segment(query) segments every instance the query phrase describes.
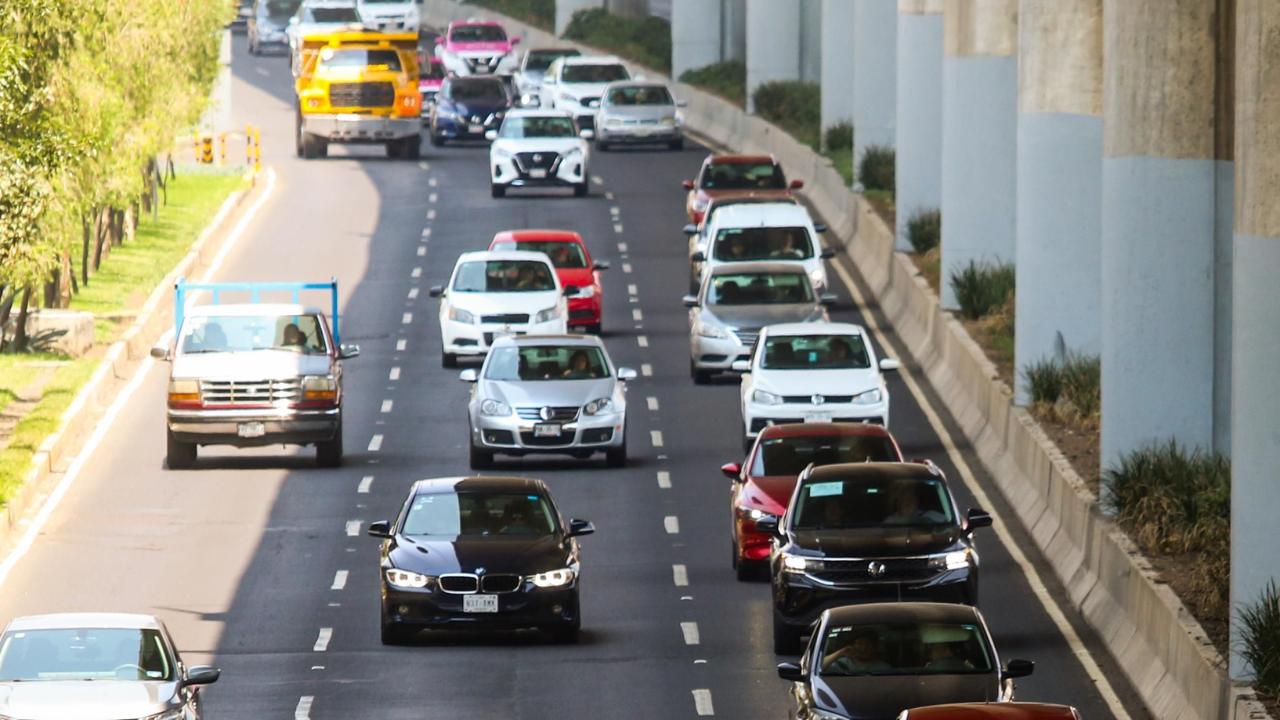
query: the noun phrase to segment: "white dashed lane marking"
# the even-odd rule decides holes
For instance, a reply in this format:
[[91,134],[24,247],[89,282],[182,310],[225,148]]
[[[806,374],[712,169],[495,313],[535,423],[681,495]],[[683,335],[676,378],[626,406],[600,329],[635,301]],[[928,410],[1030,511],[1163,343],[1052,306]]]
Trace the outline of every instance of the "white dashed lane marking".
[[620,207],[614,206],[609,209],[611,210],[610,211],[611,215],[615,216],[619,215],[620,211]]
[[628,294],[634,296],[638,294],[638,290],[637,285],[633,284],[628,284]]
[[624,253],[628,252],[628,248],[627,243],[623,242],[618,242],[617,246],[620,253]]
[[432,229],[429,227],[423,229],[421,236],[424,241],[430,237],[432,233]]
[[698,628],[696,622],[682,622],[680,624],[684,639],[687,645],[696,645],[700,644],[700,638]]
[[421,257],[426,255],[427,248],[424,246],[419,246],[417,249],[417,256]]
[[436,219],[436,212],[433,208],[433,210],[429,210],[427,214],[427,220],[432,220]]
[[368,452],[376,452],[380,450],[383,440],[383,434],[375,434],[371,439],[368,445]]
[[619,223],[612,224],[615,233],[621,234],[623,231],[623,225]]
[[348,570],[337,570],[333,582],[331,586],[331,590],[340,590],[344,589],[348,578]]
[[641,364],[641,372],[643,376],[652,376],[653,374],[652,366],[648,363]]
[[650,431],[651,441],[654,447],[662,447],[664,443],[662,434],[660,430],[654,430]]
[[664,519],[664,528],[668,534],[679,534],[679,524],[677,516],[666,516]]
[[375,476],[364,476],[359,483],[357,490],[358,493],[365,494],[369,493],[374,477]]
[[429,170],[430,166],[429,162],[424,161],[420,161],[418,164],[419,168],[423,170]]
[[623,272],[629,274],[632,272],[632,266],[628,263],[623,263],[622,266]]
[[310,710],[314,701],[314,696],[301,696],[299,702],[295,709],[294,720],[310,720]]
[[333,628],[321,628],[316,641],[313,647],[313,651],[318,652],[325,652],[332,637],[333,633]]
[[389,379],[393,381],[400,379],[400,367],[392,367],[389,374]]
[[406,312],[402,316],[402,324],[411,324],[413,317],[412,313]]
[[407,345],[407,339],[397,339],[396,350],[398,351],[402,351],[406,349]]
[[694,698],[696,711],[699,716],[710,716],[714,715],[711,692],[709,689],[695,689],[692,692]]
[[434,203],[438,201],[438,193],[430,193],[428,198],[429,202]]
[[649,346],[649,342],[647,336],[641,335],[637,337],[638,346],[644,348]]
[[392,411],[393,405],[393,400],[387,399],[382,402],[381,407],[381,413],[388,413]]
[[659,411],[659,401],[657,397],[649,396],[651,397],[647,397],[647,406],[650,411]]
[[667,471],[657,471],[657,481],[660,488],[665,489],[671,489],[671,484],[670,473]]
[[597,185],[603,185],[603,179],[599,176],[592,176],[591,181]]
[[422,271],[422,267],[414,267],[411,272],[411,278],[417,278],[421,277]]
[[614,200],[614,194],[611,192],[606,192],[605,197],[609,200]]
[[638,307],[632,310],[633,321],[639,322],[643,320],[643,313]]
[[681,564],[675,564],[672,566],[673,572],[673,580],[675,585],[682,587],[689,585],[686,565]]
[[351,520],[346,522],[345,527],[346,536],[353,537],[358,536],[359,534],[362,521],[358,520]]
[[431,187],[436,187],[438,182],[436,177],[432,177],[428,179],[428,185]]
[[[416,287],[409,289],[408,296],[409,299],[416,299],[419,295],[419,288]],[[398,342],[404,342],[403,340]]]

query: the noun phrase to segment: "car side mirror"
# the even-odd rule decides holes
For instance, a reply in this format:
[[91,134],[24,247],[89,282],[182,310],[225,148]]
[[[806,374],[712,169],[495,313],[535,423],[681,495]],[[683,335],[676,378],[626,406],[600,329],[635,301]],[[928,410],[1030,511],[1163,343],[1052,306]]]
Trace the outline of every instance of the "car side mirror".
[[593,130],[589,129],[581,129],[578,134],[579,137],[585,140],[590,140],[594,138],[595,134]]
[[443,286],[433,286],[429,288],[429,296],[435,298],[441,297],[444,293]]
[[496,140],[498,136],[497,130],[487,130],[485,133],[485,138],[490,141]]
[[682,232],[687,235],[696,235],[698,232],[698,227],[694,224],[687,224],[683,227]]
[[803,682],[805,679],[805,674],[799,665],[795,663],[781,663],[777,665],[777,672],[779,677],[784,680],[795,682]]
[[745,373],[750,372],[750,362],[747,360],[736,360],[731,363],[731,369],[736,372]]
[[437,36],[434,41],[434,44],[438,45],[442,45],[446,42],[443,36]]
[[720,469],[723,475],[732,480],[737,481],[741,480],[741,464],[736,462],[732,462],[722,465]]
[[610,269],[610,264],[606,261],[595,261],[593,264],[593,269],[597,271],[604,271]]
[[210,666],[193,666],[187,670],[185,679],[182,684],[187,686],[196,685],[205,685],[214,683],[220,678],[220,669]]
[[804,180],[792,180],[789,186],[792,189],[800,189],[804,187]]
[[687,307],[696,307],[698,303],[696,295],[685,295],[682,299],[683,304]]
[[367,534],[372,537],[383,538],[392,538],[390,521],[379,521],[371,522],[367,529]]
[[780,527],[778,518],[770,516],[766,516],[755,521],[755,528],[757,532],[773,535],[777,535]]
[[970,508],[967,513],[966,524],[966,531],[970,531],[981,528],[991,527],[993,523],[993,519],[991,515],[985,511],[978,508]]
[[471,383],[477,382],[478,378],[477,370],[473,368],[469,368],[459,372],[459,380],[464,382]]
[[360,349],[358,345],[352,344],[343,344],[339,346],[339,351],[337,356],[339,360],[355,358],[360,355]]
[[897,359],[891,358],[881,358],[878,363],[880,371],[895,371],[899,369],[901,363]]
[[825,293],[820,295],[819,299],[821,304],[827,307],[831,307],[836,305],[838,301],[838,296],[829,293]]
[[519,37],[514,37],[510,39],[510,44],[515,45],[520,44],[521,42],[521,38]]
[[828,232],[829,228],[827,224],[823,223],[814,223],[813,227],[814,227],[815,232],[820,234]]
[[691,180],[684,180],[682,183],[682,187],[687,190],[694,190],[694,182]]
[[703,251],[696,251],[691,255],[691,260],[695,262],[705,262],[706,256]]
[[566,538],[578,537],[593,534],[595,531],[593,524],[586,520],[570,519],[568,525],[568,530],[566,534]]
[[563,295],[566,297],[572,297],[576,296],[579,292],[579,287],[575,285],[566,285],[563,289]]
[[638,375],[634,369],[625,367],[620,367],[617,371],[617,375],[618,379],[623,381],[635,379]]
[[1006,665],[1001,674],[1003,680],[1007,680],[1029,676],[1033,674],[1034,670],[1034,662],[1023,659],[1011,659]]
[[688,101],[684,100],[677,100],[676,105],[683,108],[688,106]]
[[837,252],[832,248],[823,248],[820,253],[820,257],[823,259],[830,259],[835,257]]
[[155,345],[150,350],[150,356],[153,358],[164,361],[171,361],[171,349],[166,345]]

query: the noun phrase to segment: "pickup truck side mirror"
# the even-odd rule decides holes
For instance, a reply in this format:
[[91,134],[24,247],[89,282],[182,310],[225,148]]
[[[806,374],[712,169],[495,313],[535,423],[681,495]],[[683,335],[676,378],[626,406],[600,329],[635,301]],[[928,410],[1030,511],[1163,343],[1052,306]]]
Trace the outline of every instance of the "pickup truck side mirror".
[[392,538],[390,521],[379,521],[371,522],[366,531],[369,536],[381,538]]
[[342,344],[339,348],[338,359],[350,359],[359,356],[360,352],[359,346],[354,344]]
[[155,345],[150,350],[150,356],[153,358],[164,361],[169,361],[172,359],[171,354],[171,349],[166,345]]

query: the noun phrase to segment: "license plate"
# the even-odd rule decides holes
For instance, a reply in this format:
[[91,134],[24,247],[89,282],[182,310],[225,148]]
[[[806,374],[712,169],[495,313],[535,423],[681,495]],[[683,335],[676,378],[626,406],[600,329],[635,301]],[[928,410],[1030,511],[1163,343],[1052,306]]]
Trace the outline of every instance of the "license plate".
[[832,416],[831,412],[804,412],[804,423],[827,423],[831,422]]
[[265,427],[263,423],[259,422],[251,422],[249,423],[242,423],[238,425],[237,432],[238,436],[242,438],[255,438],[265,436]]
[[641,126],[634,129],[634,132],[639,135],[646,135],[651,134],[654,130],[654,128]]
[[498,613],[498,595],[487,594],[489,595],[467,595],[463,596],[463,611],[469,613]]
[[338,114],[336,117],[337,120],[342,121],[360,121],[362,118],[362,116],[358,114]]
[[538,424],[534,426],[534,437],[557,437],[561,435],[561,425],[557,424]]
[[534,168],[529,171],[530,177],[534,179],[543,179],[547,177],[547,170],[540,168]]

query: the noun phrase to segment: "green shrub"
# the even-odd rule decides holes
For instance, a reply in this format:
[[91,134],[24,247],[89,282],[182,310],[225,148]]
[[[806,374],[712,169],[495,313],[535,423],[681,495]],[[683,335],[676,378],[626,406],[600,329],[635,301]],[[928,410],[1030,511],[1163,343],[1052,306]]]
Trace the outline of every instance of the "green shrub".
[[1063,374],[1061,366],[1055,359],[1043,359],[1032,363],[1022,370],[1022,374],[1026,382],[1031,403],[1035,405],[1055,405],[1062,396],[1063,386]]
[[466,4],[480,6],[524,22],[549,32],[554,31],[555,7],[555,0],[465,0]]
[[828,152],[851,152],[854,144],[854,131],[852,123],[848,121],[843,121],[826,128],[824,135],[824,144]]
[[821,137],[821,96],[819,84],[796,81],[774,81],[765,83],[757,87],[753,95],[756,114],[781,128],[798,141],[818,150]]
[[629,18],[615,15],[602,8],[591,8],[575,12],[564,32],[563,37],[607,50],[665,74],[670,74],[672,48],[670,23],[653,15],[642,18]]
[[1254,670],[1253,682],[1257,689],[1274,697],[1280,694],[1280,594],[1273,581],[1268,583],[1257,603],[1244,607],[1239,611],[1240,643],[1239,652]]
[[1229,533],[1230,487],[1230,461],[1222,455],[1195,450],[1190,453],[1173,441],[1134,452],[1122,458],[1118,467],[1105,470],[1101,483],[1107,491],[1106,505],[1123,525],[1132,529],[1135,539],[1144,545],[1166,553],[1183,553],[1203,550],[1213,545],[1216,536]]
[[906,230],[908,240],[915,253],[922,255],[939,246],[941,238],[941,215],[939,210],[917,210],[908,217]]
[[1031,364],[1021,372],[1027,383],[1032,405],[1053,406],[1059,419],[1093,427],[1098,422],[1101,406],[1101,361],[1099,356],[1091,356],[1070,352],[1062,359],[1045,359]]
[[967,266],[950,274],[949,281],[956,296],[961,316],[970,320],[976,320],[1003,306],[1015,288],[1015,272],[1013,264],[996,264],[988,262],[971,261]]
[[869,145],[864,149],[862,158],[859,163],[858,178],[865,190],[894,191],[896,186],[895,174],[896,158],[895,150],[891,147],[880,145]]
[[679,79],[680,82],[699,87],[709,91],[740,107],[745,106],[746,90],[746,66],[742,60],[730,60],[683,72]]

